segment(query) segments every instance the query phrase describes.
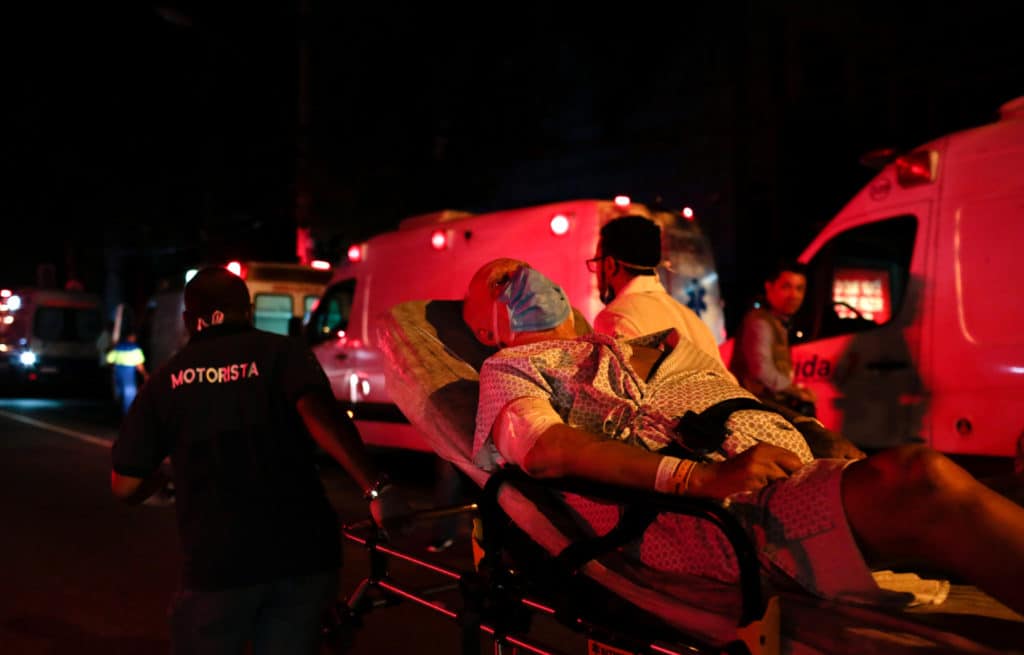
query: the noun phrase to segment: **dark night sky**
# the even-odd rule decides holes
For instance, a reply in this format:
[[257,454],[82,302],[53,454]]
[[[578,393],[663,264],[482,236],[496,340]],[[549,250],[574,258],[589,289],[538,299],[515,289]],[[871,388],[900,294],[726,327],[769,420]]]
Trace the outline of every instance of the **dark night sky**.
[[[296,179],[304,180],[312,199],[307,216],[325,256],[336,257],[345,244],[393,227],[401,217],[447,207],[482,211],[573,198],[629,194],[639,200],[694,205],[713,240],[727,298],[749,282],[766,243],[792,254],[872,175],[856,157],[880,145],[907,148],[950,131],[993,120],[1000,103],[1024,94],[1024,46],[1008,3],[755,2],[677,3],[675,10],[636,2],[614,11],[581,4],[559,10],[527,2],[473,6],[473,11],[442,11],[431,3],[346,3],[309,0],[304,24],[296,2],[114,2],[60,9],[48,6],[9,20],[5,106],[9,122],[1,161],[6,252],[0,264],[0,285],[32,282],[38,262],[54,262],[61,282],[70,269],[98,292],[113,261],[142,295],[156,276],[222,257],[287,258],[293,255]],[[307,93],[300,93],[297,34],[304,34],[309,56]],[[297,123],[301,97],[309,120],[303,133]]]

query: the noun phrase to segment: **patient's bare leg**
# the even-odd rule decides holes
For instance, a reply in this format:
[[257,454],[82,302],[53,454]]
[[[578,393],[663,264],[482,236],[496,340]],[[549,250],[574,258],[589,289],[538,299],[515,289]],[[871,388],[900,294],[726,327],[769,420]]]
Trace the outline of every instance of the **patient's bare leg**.
[[1008,498],[1019,505],[1024,506],[1024,475],[1012,473],[1002,475],[979,478],[979,481],[1000,494]]
[[1024,613],[1024,509],[981,483],[945,456],[923,446],[906,446],[882,452],[850,465],[843,477],[843,501],[849,522],[867,561],[919,560],[955,574],[976,585],[1018,612]]

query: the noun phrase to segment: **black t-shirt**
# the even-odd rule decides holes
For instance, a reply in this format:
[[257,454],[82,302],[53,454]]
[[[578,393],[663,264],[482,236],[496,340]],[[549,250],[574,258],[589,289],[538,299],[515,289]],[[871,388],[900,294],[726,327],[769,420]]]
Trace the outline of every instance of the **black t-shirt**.
[[316,448],[296,409],[296,401],[309,391],[331,391],[326,377],[311,351],[299,340],[236,325],[217,325],[195,335],[186,347],[150,377],[127,415],[112,451],[114,471],[125,476],[148,477],[169,454],[174,472],[177,517],[184,556],[184,583],[193,589],[220,589],[259,583],[285,576],[323,571],[340,566],[341,554],[337,516],[327,499],[315,462]]

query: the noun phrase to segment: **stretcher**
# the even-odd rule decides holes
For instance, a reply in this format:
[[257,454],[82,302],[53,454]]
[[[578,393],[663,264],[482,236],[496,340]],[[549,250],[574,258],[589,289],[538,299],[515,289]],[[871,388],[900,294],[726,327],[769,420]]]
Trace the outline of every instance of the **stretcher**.
[[[453,570],[398,550],[365,525],[347,527],[343,535],[370,549],[370,574],[338,610],[352,620],[371,609],[400,601],[417,602],[462,625],[464,654],[480,651],[479,631],[492,636],[495,652],[564,652],[531,640],[532,615],[544,615],[585,636],[589,654],[672,653],[824,654],[843,653],[889,653],[1024,654],[1024,618],[973,587],[953,583],[942,604],[910,602],[919,579],[911,573],[892,573],[889,582],[893,605],[862,605],[825,601],[797,591],[768,588],[761,579],[755,552],[720,504],[701,499],[671,498],[573,481],[535,481],[512,469],[492,474],[473,464],[472,449],[480,364],[493,352],[477,342],[462,322],[460,301],[413,301],[396,305],[383,319],[378,341],[388,363],[387,386],[391,398],[441,457],[455,465],[482,489],[479,503],[458,509],[474,512],[475,562],[466,562],[465,569]],[[619,546],[630,537],[596,539],[566,513],[555,494],[557,488],[661,511],[684,512],[704,517],[719,527],[734,547],[741,572],[740,584],[729,585],[693,576],[667,575],[644,565]],[[430,569],[450,583],[436,588],[458,589],[461,607],[431,601],[432,589],[410,589],[391,577],[390,563],[395,558]],[[1021,563],[1003,564],[1019,571]]]

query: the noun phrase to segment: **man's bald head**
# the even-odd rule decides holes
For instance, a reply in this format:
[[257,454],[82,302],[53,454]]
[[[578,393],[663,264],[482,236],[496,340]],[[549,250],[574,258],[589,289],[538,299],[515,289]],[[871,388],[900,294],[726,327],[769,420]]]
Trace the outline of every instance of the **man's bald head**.
[[545,338],[571,338],[575,336],[572,310],[564,291],[556,284],[521,260],[501,258],[486,263],[474,275],[469,284],[463,306],[463,318],[478,340],[488,346],[515,345]]
[[484,344],[490,346],[498,346],[498,335],[494,335],[493,306],[504,287],[510,282],[512,274],[521,267],[529,265],[525,262],[508,258],[499,258],[484,264],[473,276],[468,286],[463,305],[463,320],[472,330],[476,338]]
[[183,316],[190,333],[194,333],[200,329],[200,320],[206,325],[211,325],[226,322],[244,322],[249,320],[251,312],[251,303],[249,290],[245,282],[238,276],[223,268],[217,267],[207,267],[196,273],[186,286],[184,292],[185,311]]

